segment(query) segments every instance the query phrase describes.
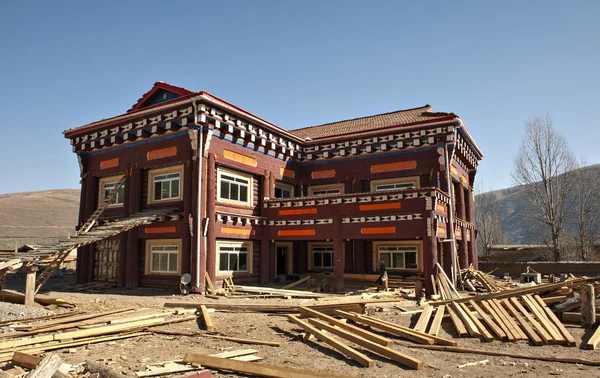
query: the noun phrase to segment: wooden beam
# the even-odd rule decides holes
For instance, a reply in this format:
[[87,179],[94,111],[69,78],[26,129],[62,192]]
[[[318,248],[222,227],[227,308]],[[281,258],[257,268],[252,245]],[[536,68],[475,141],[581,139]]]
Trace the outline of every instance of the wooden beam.
[[349,376],[327,373],[323,373],[307,370],[274,365],[233,360],[192,353],[187,353],[184,358],[184,362],[189,363],[195,363],[207,368],[265,377],[282,378],[297,378],[301,377],[312,378],[350,378]]
[[57,354],[50,354],[42,359],[35,369],[31,371],[25,378],[51,378],[58,369],[62,363],[61,357]]
[[561,334],[567,342],[567,345],[572,346],[576,345],[574,338],[566,328],[556,316],[548,307],[544,305],[543,301],[539,295],[534,295],[533,298],[538,304],[545,311],[547,316],[554,324],[559,330]]
[[452,322],[457,332],[459,337],[463,337],[468,336],[468,332],[465,327],[460,318],[452,308],[448,305],[447,310],[450,316]]
[[206,280],[206,290],[207,290],[209,294],[214,295],[216,294],[216,290],[215,292],[213,284],[208,274],[205,276]]
[[[579,324],[581,320],[581,313],[579,312],[565,312],[561,314],[561,321],[564,323],[575,323]],[[600,313],[596,313],[596,323],[600,323]]]
[[485,313],[481,307],[474,301],[470,301],[469,303],[477,313],[481,316],[483,320],[499,339],[502,340],[508,339],[506,334],[487,313]]
[[290,289],[299,285],[307,281],[312,277],[309,275],[290,284],[284,286],[279,289],[285,290]]
[[310,323],[319,328],[359,345],[364,348],[388,358],[412,369],[418,370],[422,370],[422,361],[396,351],[390,348],[373,342],[343,329],[335,327],[317,319],[309,319]]
[[414,328],[415,331],[421,332],[425,332],[429,323],[434,308],[431,306],[426,305],[423,310]]
[[334,348],[339,352],[364,366],[371,368],[375,366],[374,360],[339,341],[327,335],[296,317],[292,315],[288,315],[288,319],[301,327],[307,332],[313,334],[318,339]]
[[493,340],[493,336],[474,314],[470,311],[464,303],[459,304],[459,305],[474,324],[477,328],[481,336],[480,337],[487,341],[491,341]]
[[438,336],[441,325],[441,323],[443,319],[446,307],[445,305],[442,305],[437,307],[436,313],[429,329],[427,333],[434,336]]
[[35,293],[36,277],[37,267],[32,266],[27,269],[26,277],[24,303],[25,306],[33,306],[35,302]]
[[521,326],[524,331],[528,337],[530,342],[534,345],[541,345],[543,344],[542,340],[539,335],[535,332],[531,326],[526,320],[511,304],[507,299],[503,299],[499,301],[517,321]]
[[214,332],[215,330],[215,326],[214,326],[208,310],[205,305],[200,305],[200,309],[205,326],[206,330],[209,332]]
[[565,341],[556,328],[549,320],[542,309],[540,309],[533,299],[527,296],[523,296],[522,298],[524,301],[525,305],[534,315],[536,319],[552,338],[553,342],[558,343],[563,343]]
[[480,337],[481,335],[477,327],[470,318],[464,310],[460,305],[460,303],[452,303],[451,306],[452,308],[460,318],[467,330],[470,336],[475,337]]
[[384,337],[355,326],[342,321],[330,316],[309,308],[304,307],[303,309],[307,315],[327,321],[331,324],[347,330],[370,341],[374,342],[381,345],[389,347],[393,345],[393,341],[388,338]]
[[598,346],[600,342],[600,327],[599,325],[594,333],[590,338],[582,347],[585,349],[597,349]]
[[548,344],[553,342],[553,338],[539,322],[525,309],[517,298],[511,298],[509,299],[512,304],[529,322],[537,332],[543,341],[544,343]]
[[596,316],[596,306],[594,285],[590,284],[586,284],[581,286],[580,290],[581,298],[581,323],[582,327],[586,328],[590,328],[595,324]]

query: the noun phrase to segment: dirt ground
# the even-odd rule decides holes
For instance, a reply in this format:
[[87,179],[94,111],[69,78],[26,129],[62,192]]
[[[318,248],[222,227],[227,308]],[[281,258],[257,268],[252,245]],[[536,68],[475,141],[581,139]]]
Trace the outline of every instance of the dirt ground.
[[[396,338],[402,345],[394,345],[393,349],[422,360],[425,368],[421,371],[408,370],[382,357],[366,351],[376,362],[375,368],[366,368],[345,357],[321,342],[302,341],[297,337],[301,330],[284,316],[248,313],[213,312],[212,318],[219,335],[280,342],[282,347],[240,344],[227,341],[198,337],[151,335],[76,348],[70,352],[59,351],[64,361],[76,365],[86,361],[103,363],[116,371],[133,377],[135,371],[144,370],[146,365],[181,358],[188,352],[210,354],[239,349],[256,349],[265,363],[361,377],[498,377],[529,376],[600,377],[600,368],[572,364],[487,356],[475,354],[461,354],[410,348],[403,345],[411,343]],[[134,289],[111,289],[98,293],[81,293],[61,292],[59,288],[67,283],[70,278],[62,278],[46,286],[52,290],[47,294],[76,303],[79,310],[90,312],[101,312],[119,308],[140,307],[163,309],[165,302],[189,302],[296,304],[313,304],[313,300],[291,299],[238,299],[222,298],[215,300],[196,295],[183,296],[172,291],[146,288]],[[600,361],[600,351],[581,350],[579,346],[583,336],[585,340],[591,335],[577,326],[567,326],[577,341],[578,347],[568,347],[555,345],[534,347],[527,344],[495,341],[487,343],[471,338],[456,339],[459,347],[533,355],[577,357]],[[402,300],[398,302],[376,306],[385,308],[383,312],[375,312],[374,316],[403,325],[408,326],[416,322],[416,316],[404,315],[395,305],[408,309],[417,309],[415,301]],[[202,326],[193,322],[168,325],[160,328],[181,331],[203,331]],[[451,338],[456,336],[450,320],[445,319],[439,336]],[[485,360],[489,362],[480,365],[461,368],[457,365]],[[215,377],[235,377],[239,375],[214,372]],[[19,289],[17,280],[12,286]],[[57,312],[66,311],[58,308]]]

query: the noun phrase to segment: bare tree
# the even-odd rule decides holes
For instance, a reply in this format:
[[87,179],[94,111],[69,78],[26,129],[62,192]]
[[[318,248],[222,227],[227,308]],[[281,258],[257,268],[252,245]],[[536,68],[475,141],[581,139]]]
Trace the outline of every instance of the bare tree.
[[573,205],[571,209],[573,216],[575,225],[574,236],[578,257],[584,261],[591,257],[599,235],[598,229],[600,226],[600,165],[595,165],[587,167],[584,158],[580,163],[581,168],[573,172],[576,179],[572,193],[573,199]]
[[475,213],[475,221],[477,229],[477,240],[482,257],[487,259],[490,255],[490,246],[501,244],[506,241],[504,235],[499,205],[491,190],[486,193],[482,193],[480,184],[477,191],[480,193],[476,198]]
[[569,194],[574,185],[574,175],[570,172],[576,168],[576,161],[565,138],[554,129],[552,116],[548,113],[542,117],[535,117],[526,122],[525,132],[520,149],[515,159],[513,175],[514,182],[523,188],[525,197],[531,202],[533,209],[530,215],[532,219],[538,222],[545,227],[549,238],[543,241],[551,248],[555,262],[561,260],[561,239],[567,214]]

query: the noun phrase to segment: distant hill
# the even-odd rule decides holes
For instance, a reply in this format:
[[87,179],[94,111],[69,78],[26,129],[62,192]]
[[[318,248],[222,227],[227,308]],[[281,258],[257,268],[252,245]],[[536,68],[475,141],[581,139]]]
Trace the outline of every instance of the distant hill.
[[41,238],[74,235],[78,219],[80,189],[57,189],[52,190],[5,194],[0,195],[0,238],[17,237],[34,237]]
[[[493,196],[498,206],[506,239],[506,244],[537,244],[540,242],[536,237],[533,228],[537,226],[527,221],[526,213],[530,210],[530,205],[524,195],[521,187],[515,187],[487,192],[477,195],[475,199],[475,209],[477,209],[477,200],[482,196]],[[599,168],[600,164],[596,164],[580,168],[583,170],[589,170],[595,168]],[[573,226],[566,225],[568,228]]]

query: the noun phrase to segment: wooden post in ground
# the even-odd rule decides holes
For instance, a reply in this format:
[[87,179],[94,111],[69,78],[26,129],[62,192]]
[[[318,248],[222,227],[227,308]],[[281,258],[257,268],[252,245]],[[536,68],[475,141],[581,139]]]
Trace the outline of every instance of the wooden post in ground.
[[207,196],[206,201],[207,211],[206,216],[208,220],[206,244],[207,260],[206,268],[208,276],[210,277],[214,285],[216,277],[216,261],[217,257],[216,244],[216,236],[215,238],[216,228],[215,224],[216,218],[215,210],[216,208],[216,198],[217,176],[215,162],[215,154],[209,152],[208,156],[207,171],[207,178],[206,182],[207,186]]
[[344,289],[344,264],[343,249],[342,226],[342,222],[341,217],[339,212],[335,212],[333,219],[333,240],[334,244],[333,263],[333,288],[334,292],[342,292]]
[[33,306],[35,302],[35,293],[36,277],[36,273],[38,268],[33,266],[28,268],[26,275],[25,293],[24,302],[25,306]]
[[596,313],[595,292],[593,284],[586,284],[581,286],[581,325],[585,328],[589,328],[595,324],[596,318]]

